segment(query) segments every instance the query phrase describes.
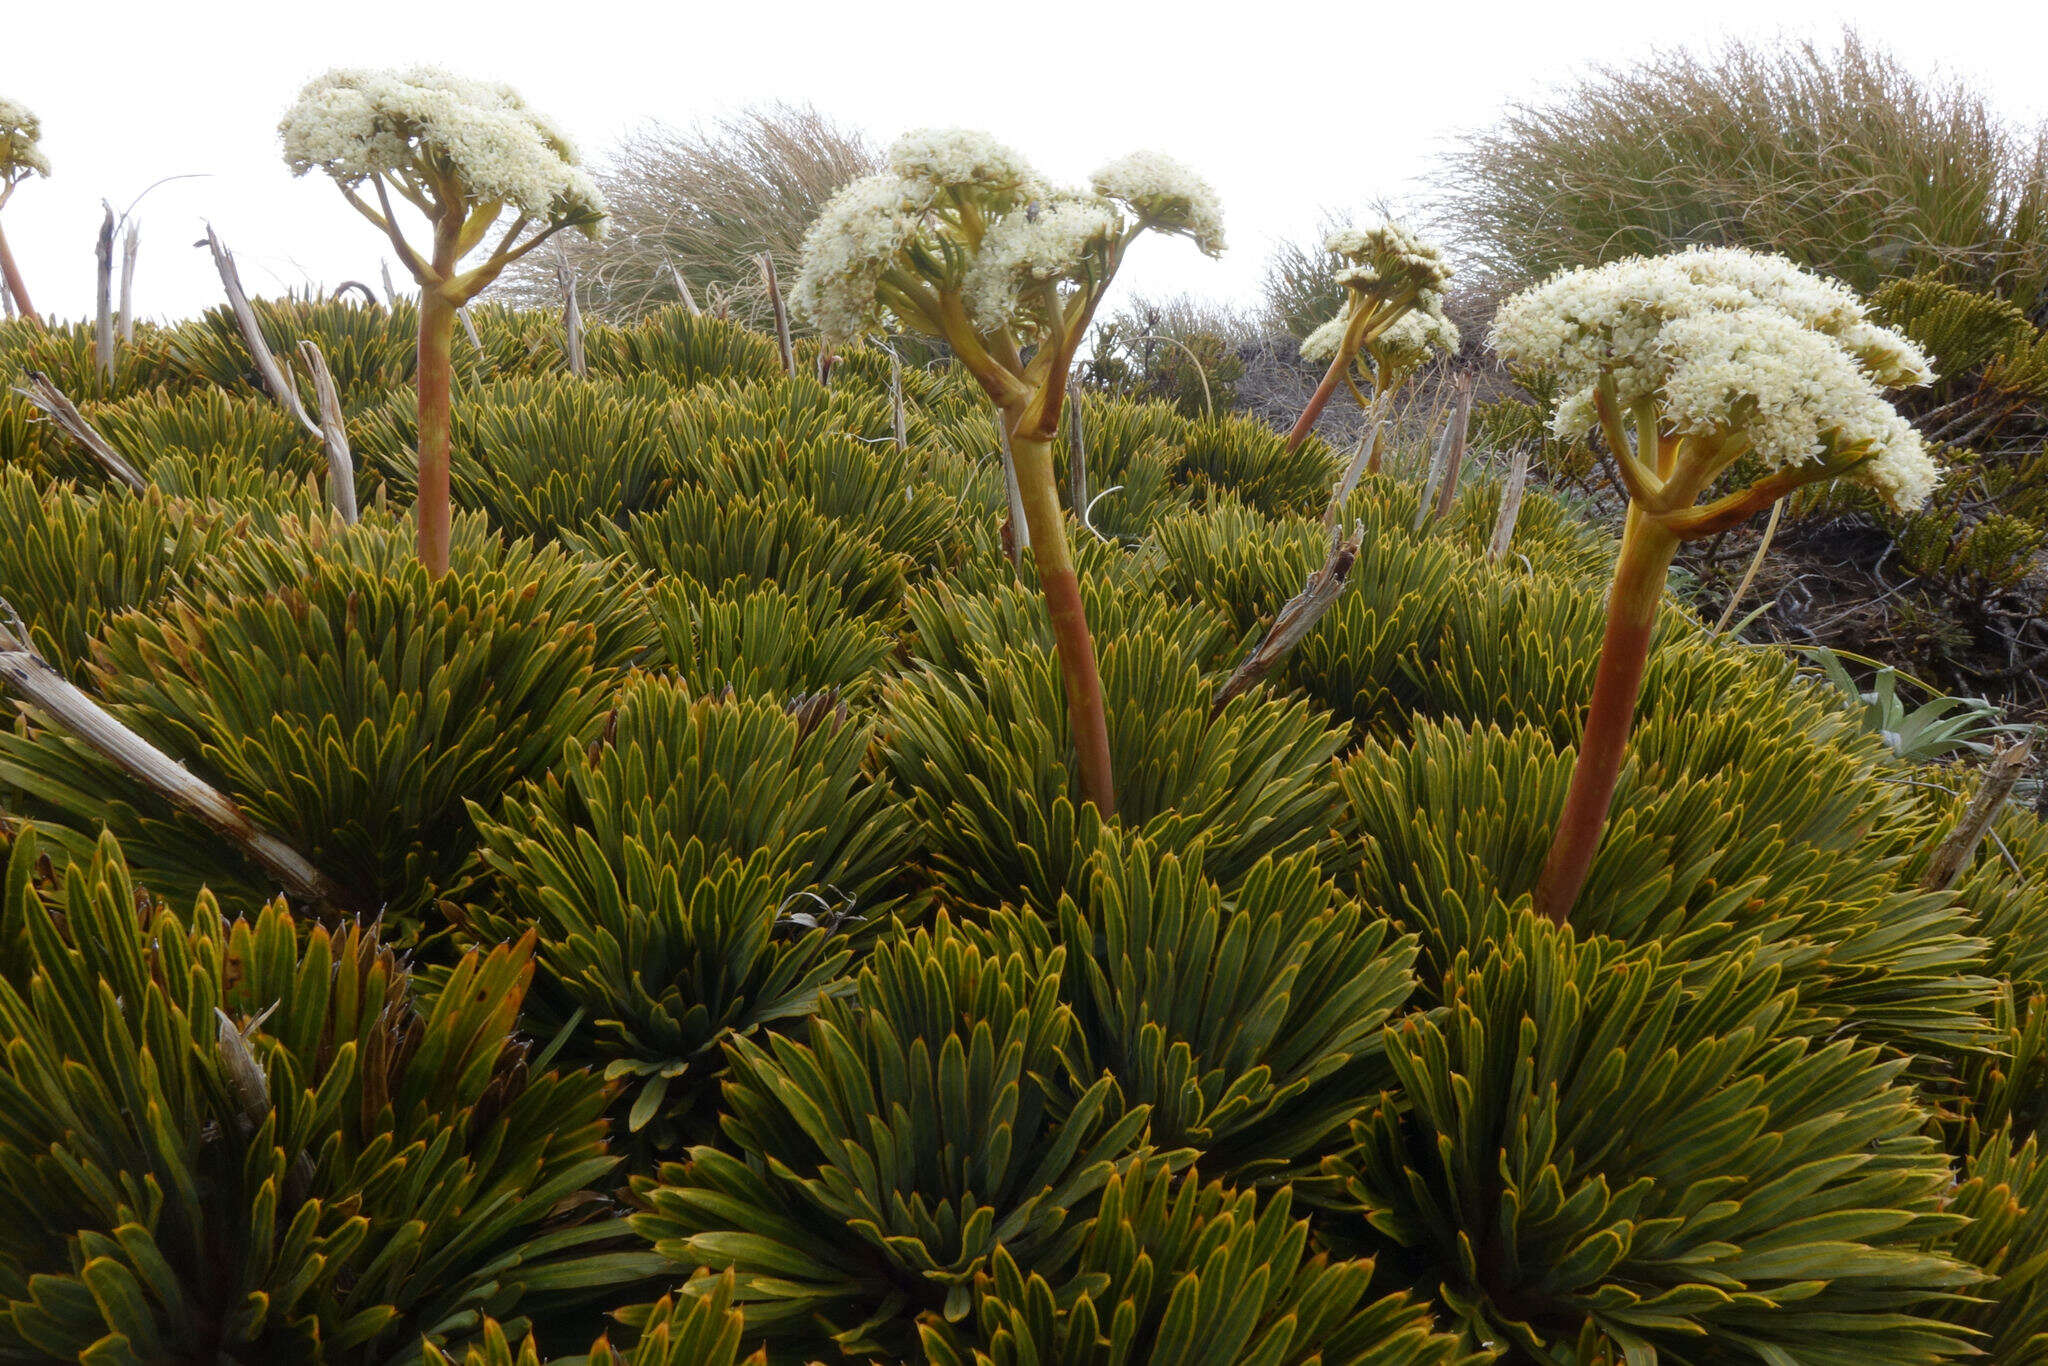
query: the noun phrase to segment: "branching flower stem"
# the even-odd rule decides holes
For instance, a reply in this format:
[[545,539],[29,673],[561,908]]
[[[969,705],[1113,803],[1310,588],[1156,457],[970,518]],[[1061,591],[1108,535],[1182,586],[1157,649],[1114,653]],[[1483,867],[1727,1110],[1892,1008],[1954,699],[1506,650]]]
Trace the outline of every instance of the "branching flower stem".
[[1632,730],[1655,625],[1671,564],[1681,543],[1708,537],[1743,521],[1799,487],[1846,473],[1864,457],[1853,450],[1823,462],[1783,468],[1747,487],[1698,507],[1697,496],[1748,449],[1742,438],[1706,439],[1673,435],[1663,427],[1655,399],[1643,400],[1624,418],[1611,378],[1602,382],[1594,397],[1601,427],[1630,500],[1619,554],[1606,604],[1606,624],[1587,715],[1561,817],[1535,891],[1535,908],[1556,923],[1566,923],[1599,847]]

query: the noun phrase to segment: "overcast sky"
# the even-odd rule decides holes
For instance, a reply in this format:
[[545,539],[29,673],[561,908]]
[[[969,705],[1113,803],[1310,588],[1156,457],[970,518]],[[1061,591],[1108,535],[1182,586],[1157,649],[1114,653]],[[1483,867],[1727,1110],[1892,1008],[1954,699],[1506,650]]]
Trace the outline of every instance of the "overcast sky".
[[162,176],[197,175],[156,187],[142,203],[136,305],[142,317],[185,316],[218,301],[218,282],[193,242],[210,219],[237,255],[253,292],[377,277],[381,239],[321,176],[294,181],[279,158],[275,124],[301,83],[330,65],[436,64],[513,83],[595,157],[643,119],[685,124],[770,99],[803,100],[884,140],[911,126],[984,127],[1020,148],[1049,176],[1076,181],[1110,156],[1145,147],[1174,154],[1204,172],[1223,194],[1232,249],[1213,263],[1182,241],[1142,243],[1127,267],[1126,287],[1251,301],[1271,243],[1307,231],[1320,209],[1410,199],[1447,138],[1596,64],[1728,36],[1833,39],[1846,20],[1917,67],[1967,78],[2017,121],[2047,118],[2048,3],[2002,0],[1996,22],[1956,21],[1922,0],[1841,5],[1769,0],[1673,5],[1597,0],[1384,4],[1281,0],[1162,5],[1110,0],[1034,0],[1010,13],[999,1],[910,7],[879,0],[700,3],[337,0],[327,4],[242,0],[117,0],[7,7],[0,91],[39,112],[54,178],[25,185],[6,208],[4,225],[39,309],[77,318],[92,308],[94,238],[104,197],[120,209]]

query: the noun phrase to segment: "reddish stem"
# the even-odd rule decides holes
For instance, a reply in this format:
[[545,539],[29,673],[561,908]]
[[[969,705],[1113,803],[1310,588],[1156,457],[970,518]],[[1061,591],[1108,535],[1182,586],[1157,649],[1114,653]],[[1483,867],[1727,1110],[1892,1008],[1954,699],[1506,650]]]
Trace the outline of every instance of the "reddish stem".
[[1535,892],[1535,909],[1556,923],[1565,924],[1582,888],[1601,840],[1632,727],[1657,611],[1679,538],[1632,505],[1608,599],[1606,627],[1585,725],[1562,816]]
[[1091,636],[1059,504],[1050,443],[1034,433],[1011,432],[1012,457],[1036,569],[1051,624],[1064,683],[1071,736],[1076,750],[1083,795],[1107,817],[1116,811],[1113,771],[1102,686]]
[[4,281],[4,287],[11,293],[18,313],[33,326],[40,328],[43,323],[31,304],[24,281],[5,237],[4,231],[0,231],[0,281]]
[[1320,384],[1311,396],[1289,434],[1284,445],[1285,452],[1292,452],[1304,442],[1314,428],[1323,411],[1343,380],[1346,369],[1352,362],[1340,347],[1339,354],[1335,357]]
[[452,340],[456,317],[456,307],[431,283],[422,287],[416,383],[418,410],[418,493],[415,510],[418,524],[417,542],[419,558],[434,578],[447,573],[450,562],[450,469],[452,374]]

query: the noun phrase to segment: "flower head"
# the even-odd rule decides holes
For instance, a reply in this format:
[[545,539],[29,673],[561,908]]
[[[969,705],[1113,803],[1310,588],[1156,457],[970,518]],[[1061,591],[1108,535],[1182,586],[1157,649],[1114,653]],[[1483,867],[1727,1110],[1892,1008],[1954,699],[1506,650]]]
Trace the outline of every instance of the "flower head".
[[901,136],[888,151],[888,170],[901,179],[926,185],[937,191],[971,191],[989,207],[998,209],[1042,194],[1044,185],[1021,155],[984,132],[962,129],[920,129]]
[[509,85],[460,78],[433,67],[402,70],[335,69],[308,83],[279,125],[286,160],[297,175],[319,168],[351,188],[376,176],[412,177],[444,201],[451,194],[506,202],[527,218],[549,223],[576,223],[595,236],[606,210],[602,195],[580,166],[574,149],[551,123],[534,112]]
[[791,293],[797,314],[810,320],[830,342],[840,343],[861,335],[878,321],[878,293],[883,273],[897,257],[917,240],[934,193],[929,183],[884,173],[858,179],[835,193],[805,237],[800,273]]
[[1405,373],[1422,364],[1435,354],[1455,354],[1463,343],[1459,331],[1443,312],[1441,295],[1430,292],[1419,297],[1414,306],[1404,312],[1367,347],[1377,361],[1395,373]]
[[1027,286],[1068,282],[1091,283],[1106,265],[1108,250],[1125,228],[1121,217],[1107,199],[1069,194],[1029,211],[1010,214],[991,227],[966,277],[962,293],[970,315],[983,331],[1008,326],[1018,313]]
[[1675,435],[1737,443],[1769,468],[1855,460],[1849,476],[1875,486],[1902,509],[1920,505],[1939,477],[1917,432],[1899,416],[1880,390],[1929,379],[1926,357],[1902,335],[1871,322],[1853,292],[1783,260],[1736,249],[1696,249],[1658,258],[1637,258],[1562,273],[1505,303],[1494,320],[1493,344],[1510,362],[1555,373],[1566,387],[1552,425],[1562,435],[1594,426],[1598,387],[1611,381],[1618,408],[1653,400],[1668,431]]
[[1126,205],[1149,226],[1189,236],[1204,253],[1215,257],[1225,248],[1220,201],[1210,184],[1178,161],[1155,152],[1137,152],[1097,169],[1090,181],[1096,193]]
[[1325,249],[1343,258],[1349,265],[1336,276],[1339,282],[1358,292],[1390,295],[1406,290],[1441,292],[1454,272],[1439,249],[1399,223],[1388,221],[1369,229],[1343,229],[1328,236]]
[[13,182],[32,174],[48,176],[50,172],[49,162],[39,146],[40,122],[36,115],[23,104],[0,97],[0,182]]

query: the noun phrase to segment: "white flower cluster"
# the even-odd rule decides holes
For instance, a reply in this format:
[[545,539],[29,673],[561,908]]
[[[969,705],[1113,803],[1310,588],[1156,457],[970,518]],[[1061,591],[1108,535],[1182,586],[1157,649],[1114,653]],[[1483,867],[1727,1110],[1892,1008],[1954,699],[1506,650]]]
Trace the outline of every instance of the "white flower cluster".
[[1050,188],[1020,155],[982,132],[926,129],[906,134],[890,147],[888,171],[856,181],[836,193],[806,235],[801,269],[791,295],[796,309],[834,345],[857,338],[880,321],[888,272],[901,266],[918,278],[918,287],[958,296],[975,328],[988,333],[1030,319],[1043,323],[1038,284],[1096,286],[1130,227],[1117,204],[1129,205],[1145,227],[1188,235],[1212,254],[1223,246],[1220,216],[1212,189],[1182,165],[1149,152],[1125,158],[1096,172],[1094,195]]
[[1110,163],[1096,171],[1090,181],[1096,193],[1126,205],[1150,226],[1189,236],[1205,254],[1218,256],[1225,247],[1220,200],[1210,184],[1183,164],[1156,152],[1137,152]]
[[1368,229],[1343,229],[1328,236],[1325,249],[1345,259],[1350,265],[1336,276],[1339,282],[1360,291],[1392,293],[1411,286],[1426,294],[1439,294],[1454,273],[1440,249],[1397,222],[1389,221]]
[[963,129],[923,129],[904,134],[889,149],[888,166],[895,176],[940,190],[974,190],[978,199],[994,201],[999,206],[1036,197],[1045,191],[1035,172],[1020,154],[983,132]]
[[1375,357],[1397,372],[1412,370],[1436,353],[1453,354],[1459,350],[1462,340],[1458,328],[1442,313],[1440,298],[1433,296],[1430,307],[1417,306],[1406,311],[1370,345]]
[[1028,285],[1093,279],[1094,269],[1124,230],[1124,222],[1110,201],[1096,197],[1068,195],[1036,207],[1033,211],[1008,214],[990,229],[966,275],[962,295],[971,317],[982,330],[996,330],[1014,321]]
[[1495,318],[1492,343],[1509,362],[1556,373],[1567,387],[1552,424],[1561,435],[1583,432],[1596,424],[1595,392],[1603,377],[1612,377],[1621,408],[1654,397],[1674,434],[1701,436],[1741,435],[1765,465],[1776,467],[1831,458],[1844,452],[1868,452],[1852,476],[1877,488],[1903,509],[1920,505],[1939,477],[1916,431],[1896,414],[1879,389],[1928,382],[1928,359],[1904,336],[1871,322],[1855,293],[1781,258],[1717,247],[1570,270],[1506,301]]
[[573,147],[552,124],[532,110],[509,85],[460,78],[439,69],[422,67],[403,71],[336,69],[308,82],[280,124],[286,160],[297,175],[319,168],[350,187],[378,175],[414,172],[431,181],[436,175],[451,174],[477,199],[505,201],[530,218],[553,223],[577,221],[594,235],[605,211],[603,197],[578,163]]
[[929,183],[884,173],[858,179],[835,193],[805,237],[800,273],[790,293],[796,313],[812,322],[829,342],[839,343],[860,336],[878,321],[877,292],[881,276],[897,256],[916,241],[935,193]]
[[40,121],[26,106],[0,96],[0,181],[11,182],[31,173],[46,176],[50,175],[50,164],[39,146]]

